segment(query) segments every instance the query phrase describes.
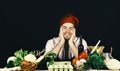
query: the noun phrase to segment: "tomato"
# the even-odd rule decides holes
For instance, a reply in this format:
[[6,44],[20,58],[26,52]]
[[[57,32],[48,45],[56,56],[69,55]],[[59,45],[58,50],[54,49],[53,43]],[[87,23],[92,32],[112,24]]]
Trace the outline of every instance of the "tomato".
[[78,57],[79,61],[81,59],[87,59],[88,55],[86,51],[82,51],[79,55]]
[[74,57],[72,60],[72,64],[75,65],[78,59],[79,58]]

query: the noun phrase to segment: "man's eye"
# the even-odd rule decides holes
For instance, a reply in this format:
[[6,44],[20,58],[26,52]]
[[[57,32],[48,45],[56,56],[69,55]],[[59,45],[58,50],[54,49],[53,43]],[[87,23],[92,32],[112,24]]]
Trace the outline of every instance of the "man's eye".
[[66,27],[63,27],[63,29],[66,29]]
[[73,30],[73,28],[70,28],[70,30]]

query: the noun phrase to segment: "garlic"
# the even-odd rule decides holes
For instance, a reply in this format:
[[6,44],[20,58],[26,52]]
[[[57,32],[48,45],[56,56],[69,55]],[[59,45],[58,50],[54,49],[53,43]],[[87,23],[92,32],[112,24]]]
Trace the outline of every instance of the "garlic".
[[80,61],[82,64],[82,65],[87,62],[86,61],[85,59],[80,59]]
[[78,66],[82,65],[82,63],[79,59],[78,61],[77,59],[76,64]]

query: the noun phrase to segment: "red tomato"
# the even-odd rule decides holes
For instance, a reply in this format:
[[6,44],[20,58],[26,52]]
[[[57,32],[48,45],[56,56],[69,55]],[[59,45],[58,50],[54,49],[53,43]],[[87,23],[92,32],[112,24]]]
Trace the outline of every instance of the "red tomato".
[[88,55],[86,51],[82,51],[79,55],[78,57],[79,61],[81,59],[87,59]]

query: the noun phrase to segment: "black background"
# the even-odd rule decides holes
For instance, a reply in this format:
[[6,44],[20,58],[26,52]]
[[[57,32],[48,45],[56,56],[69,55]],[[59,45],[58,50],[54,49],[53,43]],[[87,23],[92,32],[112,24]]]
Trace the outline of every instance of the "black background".
[[40,50],[44,49],[45,45],[47,40],[53,38],[54,36],[58,36],[59,30],[59,22],[61,18],[65,15],[69,13],[73,13],[74,14],[79,18],[80,22],[78,27],[77,28],[77,35],[78,37],[81,33],[82,34],[84,39],[87,41],[88,45],[94,45],[99,41],[97,40],[101,40],[101,41],[100,45],[104,45],[105,47],[104,52],[108,52],[110,51],[110,47],[113,47],[113,57],[119,60],[120,60],[120,41],[119,43],[120,35],[119,27],[120,21],[120,7],[119,0],[72,0],[46,0],[23,0],[25,1],[19,0],[14,1],[12,0],[7,0],[9,1],[3,0],[4,1],[0,2],[0,67],[4,67],[6,63],[7,58],[10,56],[12,56],[15,51],[21,49],[21,48],[25,50]]

